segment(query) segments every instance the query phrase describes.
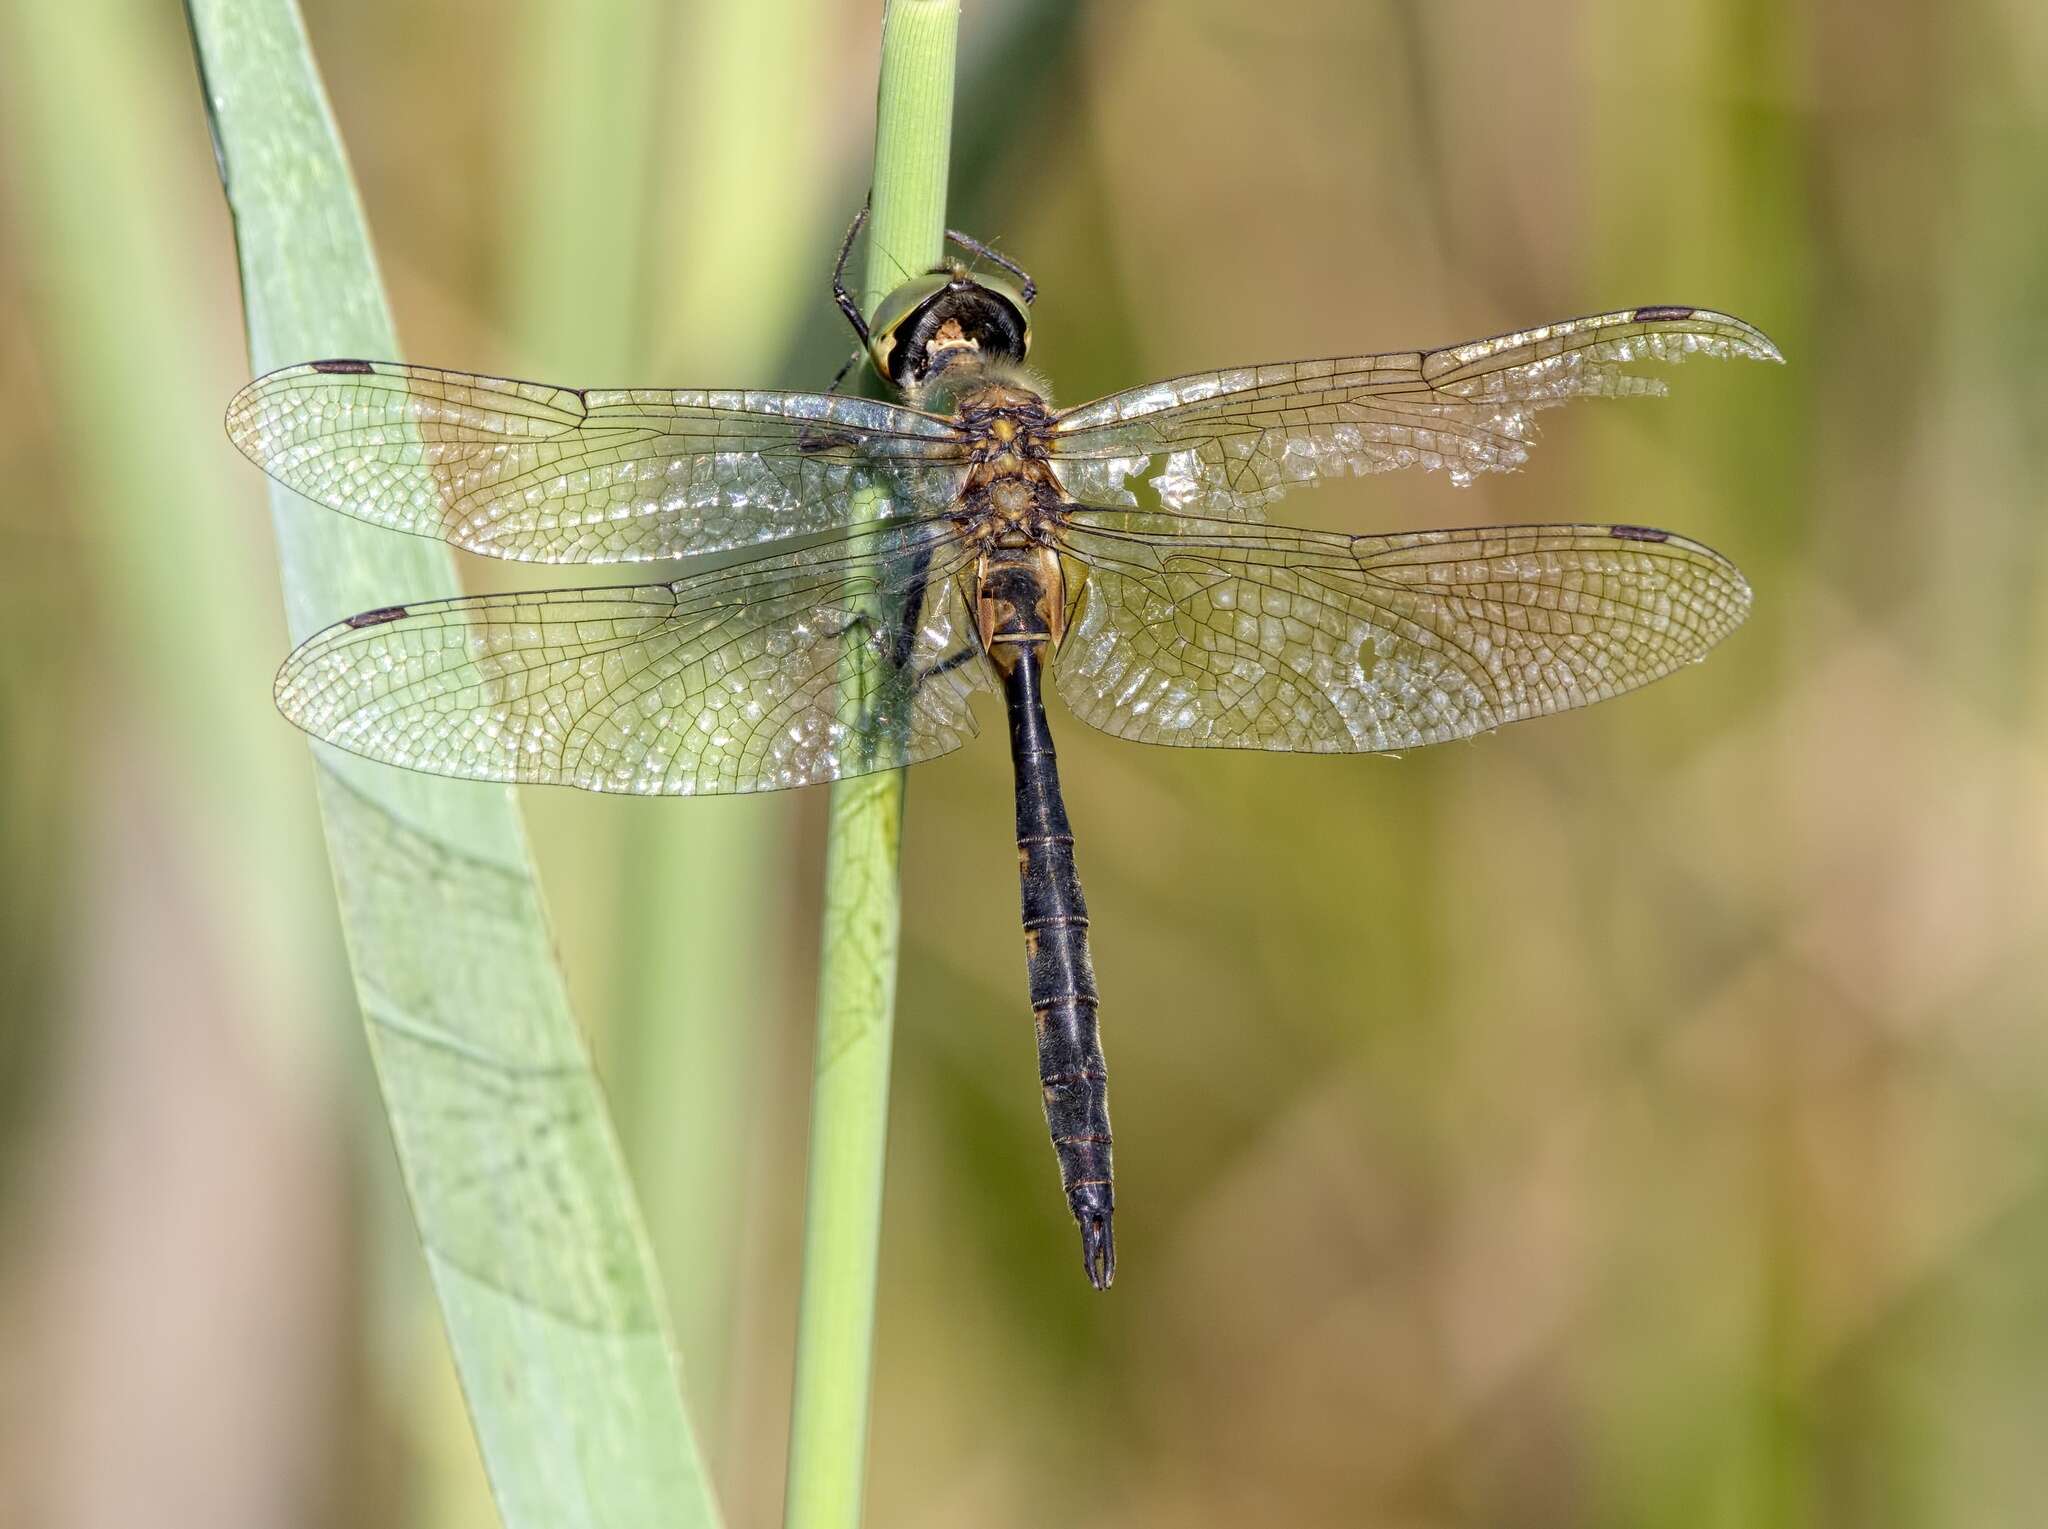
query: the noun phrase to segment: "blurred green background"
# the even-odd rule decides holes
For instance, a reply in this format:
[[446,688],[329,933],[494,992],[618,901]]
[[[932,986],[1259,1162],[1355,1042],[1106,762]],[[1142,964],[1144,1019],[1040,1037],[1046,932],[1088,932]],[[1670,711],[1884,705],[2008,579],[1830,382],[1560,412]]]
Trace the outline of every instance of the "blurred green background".
[[[1459,492],[1435,477],[1379,477],[1295,496],[1275,516],[1355,529],[1579,518],[1659,523],[1721,547],[1756,585],[1753,620],[1704,666],[1624,702],[1399,760],[1301,760],[1132,748],[1054,715],[1093,915],[1119,1144],[1121,1281],[1106,1299],[1085,1287],[1032,1084],[1002,733],[914,772],[869,1514],[876,1525],[2023,1526],[2048,1502],[2048,664],[2048,12],[2026,0],[1779,0],[967,4],[952,219],[1024,260],[1041,284],[1034,353],[1063,403],[1194,367],[1452,340],[1637,302],[1711,304],[1759,323],[1789,366],[1689,365],[1666,400],[1553,412],[1527,471]],[[139,0],[0,7],[0,896],[0,1525],[487,1525],[491,1513],[389,1158],[339,949],[304,744],[268,704],[283,639],[261,480],[225,443],[219,414],[246,372],[231,244],[180,14]],[[412,359],[568,382],[820,386],[847,350],[824,280],[870,154],[879,6],[312,2],[307,14]],[[668,1280],[694,1411],[733,1526],[778,1521],[799,1231],[824,793],[678,804],[529,791],[525,800],[578,1009],[597,1043]],[[540,580],[466,558],[476,588]]]

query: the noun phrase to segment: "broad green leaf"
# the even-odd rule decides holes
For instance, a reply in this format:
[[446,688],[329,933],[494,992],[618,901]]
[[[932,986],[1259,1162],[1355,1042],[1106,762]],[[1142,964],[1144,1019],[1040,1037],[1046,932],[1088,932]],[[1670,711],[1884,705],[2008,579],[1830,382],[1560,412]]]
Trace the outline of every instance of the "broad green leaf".
[[[718,1523],[680,1391],[652,1260],[598,1083],[568,1005],[511,793],[379,768],[319,750],[321,805],[361,1007],[397,1150],[489,1477],[503,1518],[517,1529]],[[189,9],[239,249],[254,372],[321,356],[396,356],[395,338],[358,203],[296,9],[286,0],[192,0]],[[439,545],[361,525],[273,489],[289,625],[299,637],[353,610],[458,592],[452,559]]]

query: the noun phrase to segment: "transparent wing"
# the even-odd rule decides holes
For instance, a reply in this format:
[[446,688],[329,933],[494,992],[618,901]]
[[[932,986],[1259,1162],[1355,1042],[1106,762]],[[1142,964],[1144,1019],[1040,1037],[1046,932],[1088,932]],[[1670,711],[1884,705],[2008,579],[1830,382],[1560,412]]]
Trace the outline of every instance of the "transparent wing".
[[1405,749],[1480,733],[1517,720],[1582,706],[1634,689],[1700,657],[1743,621],[1751,595],[1740,573],[1710,548],[1666,533],[1630,526],[1533,526],[1349,537],[1182,518],[1083,510],[1075,514],[1063,547],[1087,566],[1086,582],[1054,665],[1056,686],[1069,708],[1084,721],[1116,736],[1161,744],[1343,753]]
[[369,611],[316,634],[289,657],[276,680],[276,702],[290,720],[322,739],[373,759],[435,774],[498,781],[576,785],[589,790],[682,795],[770,790],[841,778],[934,757],[956,748],[976,732],[967,697],[989,682],[954,574],[968,560],[948,526],[871,529],[833,543],[664,584],[475,597]]
[[1701,309],[1656,306],[1597,315],[1441,349],[1265,365],[1187,376],[1111,395],[1061,415],[1052,452],[1073,494],[1084,502],[1131,503],[1124,480],[1160,453],[1168,460],[1153,480],[1166,507],[1196,514],[1257,519],[1258,507],[1297,482],[1413,466],[1445,469],[1461,485],[1481,471],[1510,470],[1524,462],[1537,411],[1574,397],[1661,394],[1664,383],[1630,369],[1641,360],[1676,362],[1692,354],[1781,361],[1769,338],[1739,319]]
[[250,384],[232,400],[225,423],[235,445],[272,477],[312,499],[363,520],[503,558],[550,563],[639,561],[707,554],[843,528],[855,521],[936,513],[952,501],[964,472],[964,449],[952,424],[936,416],[876,401],[806,393],[574,389],[380,362],[322,361],[276,371]]

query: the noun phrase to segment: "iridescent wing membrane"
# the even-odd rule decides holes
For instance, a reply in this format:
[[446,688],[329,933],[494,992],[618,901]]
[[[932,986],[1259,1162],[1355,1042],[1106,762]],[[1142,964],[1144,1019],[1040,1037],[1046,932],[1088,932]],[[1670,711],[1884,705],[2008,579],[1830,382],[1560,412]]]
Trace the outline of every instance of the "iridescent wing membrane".
[[1179,518],[1172,532],[1145,528],[1159,518],[1092,510],[1078,515],[1068,543],[1090,572],[1053,671],[1060,696],[1079,718],[1113,735],[1150,743],[1313,752],[1395,751],[1462,737],[1615,696],[1696,660],[1744,619],[1750,594],[1739,573],[1710,549],[1675,536],[1631,526],[1534,526],[1354,537]]
[[226,423],[233,443],[287,487],[358,518],[502,558],[549,563],[606,563],[707,555],[787,540],[814,544],[671,583],[457,599],[366,612],[311,637],[280,670],[275,699],[292,721],[352,752],[434,774],[645,793],[743,792],[799,785],[916,761],[956,748],[976,730],[964,696],[986,680],[958,651],[971,637],[954,579],[960,554],[945,516],[966,469],[958,431],[947,419],[878,401],[803,393],[571,389],[383,362],[325,361],[278,371],[254,382],[232,402]]
[[1368,752],[1418,747],[1609,698],[1694,662],[1745,618],[1751,594],[1739,571],[1708,547],[1664,532],[1626,525],[1516,527],[1353,537],[1263,527],[1261,506],[1298,482],[1412,466],[1447,470],[1458,483],[1524,462],[1538,411],[1575,397],[1661,394],[1662,380],[1630,370],[1640,360],[1675,362],[1692,355],[1782,360],[1769,338],[1740,320],[1702,309],[1626,309],[1441,349],[1258,366],[1194,375],[1112,395],[1061,416],[1053,456],[1071,486],[1134,504],[1124,481],[1158,456],[1166,460],[1151,482],[1170,514],[1095,509],[1073,515],[1065,547],[1090,570],[1053,672],[1061,696],[1080,719],[1117,736],[1154,743],[1317,752]]
[[1298,483],[1410,466],[1445,470],[1461,485],[1480,472],[1513,469],[1525,461],[1537,411],[1580,396],[1660,395],[1663,381],[1628,370],[1639,360],[1675,362],[1693,354],[1781,361],[1769,338],[1739,319],[1701,309],[1662,307],[1621,310],[1439,349],[1272,364],[1190,375],[1110,395],[1062,415],[1053,452],[1079,499],[1129,503],[1123,480],[1160,455],[1167,460],[1152,482],[1167,509],[1227,518],[1258,519],[1260,506]]
[[270,373],[236,395],[226,421],[233,443],[275,479],[316,501],[377,525],[433,537],[484,555],[547,563],[607,563],[693,557],[840,529],[854,522],[944,513],[955,497],[966,469],[956,427],[939,416],[865,399],[803,393],[573,389],[381,362],[323,361]]
[[320,632],[295,651],[277,677],[276,701],[288,717],[319,737],[372,758],[438,775],[647,794],[738,793],[798,786],[911,763],[955,749],[976,731],[966,697],[987,680],[962,654],[974,641],[955,578],[965,558],[948,525],[927,523],[863,529],[815,546],[666,584],[469,597],[368,612]]

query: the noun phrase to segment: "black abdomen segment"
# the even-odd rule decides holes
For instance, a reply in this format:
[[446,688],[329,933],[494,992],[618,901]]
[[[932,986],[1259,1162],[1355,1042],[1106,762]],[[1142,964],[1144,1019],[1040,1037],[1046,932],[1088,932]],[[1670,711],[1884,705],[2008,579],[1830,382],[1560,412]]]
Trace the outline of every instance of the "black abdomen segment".
[[1016,816],[1030,1000],[1035,1020],[1044,1108],[1069,1205],[1080,1227],[1086,1273],[1096,1289],[1107,1288],[1115,1275],[1112,1154],[1105,1062],[1098,1035],[1098,1002],[1088,944],[1088,917],[1075,862],[1072,834],[1061,796],[1056,761],[1041,696],[1042,644],[1020,641],[1004,678],[1016,779]]

